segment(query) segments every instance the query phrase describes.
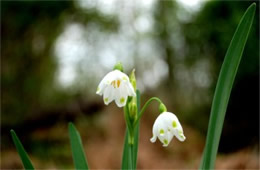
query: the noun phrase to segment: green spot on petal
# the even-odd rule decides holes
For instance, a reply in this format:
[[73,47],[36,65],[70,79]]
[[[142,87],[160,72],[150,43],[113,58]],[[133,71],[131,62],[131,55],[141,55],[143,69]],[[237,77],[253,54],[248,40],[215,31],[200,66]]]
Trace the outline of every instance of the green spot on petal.
[[180,129],[178,132],[181,138],[183,138],[183,133]]
[[127,77],[124,77],[121,79],[126,80],[127,80]]
[[107,98],[106,98],[103,100],[107,103],[109,99]]
[[101,91],[100,90],[99,86],[97,89],[97,92]]
[[168,144],[168,140],[166,139],[164,139],[163,142],[166,146]]
[[123,104],[125,102],[125,98],[122,97],[120,100],[120,103]]
[[176,128],[177,126],[177,125],[176,121],[173,121],[172,124],[173,128]]
[[164,130],[162,128],[159,133],[162,134],[164,134]]

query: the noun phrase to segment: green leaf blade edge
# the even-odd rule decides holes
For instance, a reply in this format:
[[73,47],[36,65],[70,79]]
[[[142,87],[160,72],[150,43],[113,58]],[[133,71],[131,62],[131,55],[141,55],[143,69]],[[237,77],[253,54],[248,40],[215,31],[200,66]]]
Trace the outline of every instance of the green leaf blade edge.
[[220,138],[225,117],[227,107],[231,91],[233,84],[243,52],[253,21],[255,13],[256,5],[254,2],[246,11],[241,20],[235,32],[228,49],[221,69],[216,88],[213,100],[210,117],[209,125],[205,147],[202,161],[200,169],[214,169],[217,152]]
[[24,168],[29,170],[34,169],[34,168],[27,153],[26,152],[22,144],[16,134],[14,130],[10,130],[11,135],[17,151],[20,157],[20,158],[22,161]]
[[122,158],[121,169],[129,169],[129,164],[128,166],[129,160],[128,162],[129,158],[129,152],[128,137],[128,131],[126,127],[126,129],[124,141],[124,145]]
[[76,169],[89,169],[88,166],[84,152],[84,151],[80,135],[76,128],[75,128],[74,124],[70,122],[69,125],[69,135],[70,141],[72,152],[73,160],[75,168]]

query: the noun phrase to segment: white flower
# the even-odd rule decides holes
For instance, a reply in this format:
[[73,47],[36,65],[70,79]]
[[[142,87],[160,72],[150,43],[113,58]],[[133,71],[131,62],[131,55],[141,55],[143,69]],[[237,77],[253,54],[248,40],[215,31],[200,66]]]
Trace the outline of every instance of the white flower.
[[103,95],[103,99],[105,104],[107,105],[114,100],[119,108],[125,106],[127,99],[128,96],[136,96],[136,94],[132,85],[129,80],[129,77],[124,73],[118,70],[114,70],[114,71],[109,72],[102,80],[98,86],[96,94]]
[[153,143],[156,141],[157,137],[158,137],[161,142],[162,142],[164,147],[168,146],[168,145],[174,136],[176,136],[178,140],[183,141],[187,138],[184,136],[182,127],[176,115],[170,112],[164,112],[160,114],[155,121],[154,125],[153,126],[153,137],[149,140]]

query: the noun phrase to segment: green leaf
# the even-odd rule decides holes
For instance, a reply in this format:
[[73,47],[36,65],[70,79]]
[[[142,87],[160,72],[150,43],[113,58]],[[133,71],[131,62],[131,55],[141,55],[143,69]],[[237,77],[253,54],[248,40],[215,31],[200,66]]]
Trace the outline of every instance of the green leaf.
[[71,146],[73,159],[74,163],[76,169],[88,169],[88,167],[85,156],[83,147],[80,136],[79,132],[78,132],[73,124],[73,123],[70,122],[69,125],[69,134]]
[[17,151],[23,163],[24,168],[27,169],[34,169],[34,168],[31,162],[29,157],[26,152],[22,144],[16,134],[14,130],[10,130],[11,135]]
[[232,39],[228,49],[221,69],[216,88],[212,105],[208,130],[205,148],[201,165],[200,169],[212,169],[214,168],[217,152],[220,138],[224,121],[227,107],[231,91],[236,74],[247,39],[250,31],[255,13],[256,5],[254,2],[247,10],[240,21],[238,26]]
[[[124,141],[124,145],[122,159],[122,164],[121,169],[136,169],[137,159],[138,150],[139,138],[139,123],[140,125],[139,121],[136,125],[134,132],[134,145],[132,146],[129,144],[128,139],[128,129],[126,129],[125,137]],[[139,90],[136,91],[137,97],[137,106],[138,112],[136,113],[140,114],[140,94]]]

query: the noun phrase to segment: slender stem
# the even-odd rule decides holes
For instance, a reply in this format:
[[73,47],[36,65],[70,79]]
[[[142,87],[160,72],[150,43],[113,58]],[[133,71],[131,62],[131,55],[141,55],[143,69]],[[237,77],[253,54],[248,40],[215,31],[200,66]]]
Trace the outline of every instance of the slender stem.
[[127,105],[124,107],[124,114],[127,126],[128,130],[131,130],[132,129],[131,124],[129,118],[129,113]]
[[134,134],[134,129],[131,122],[129,118],[130,117],[129,114],[128,102],[124,108],[124,114],[125,118],[128,131],[128,142],[129,144],[133,144],[134,143],[134,139],[133,132]]
[[132,150],[133,146],[132,144],[129,144],[128,151],[128,168],[129,170],[133,170],[134,168],[134,167],[133,164],[134,166],[133,161],[133,148]]
[[134,165],[134,149],[133,144],[130,144],[130,156],[131,154],[130,158],[131,156],[131,162],[132,168],[133,170],[135,166]]
[[143,114],[146,109],[153,100],[155,100],[160,103],[162,103],[162,102],[159,98],[155,97],[153,97],[149,99],[144,105],[140,112],[140,113],[137,118],[135,122],[133,127],[135,127],[138,121],[139,121]]

